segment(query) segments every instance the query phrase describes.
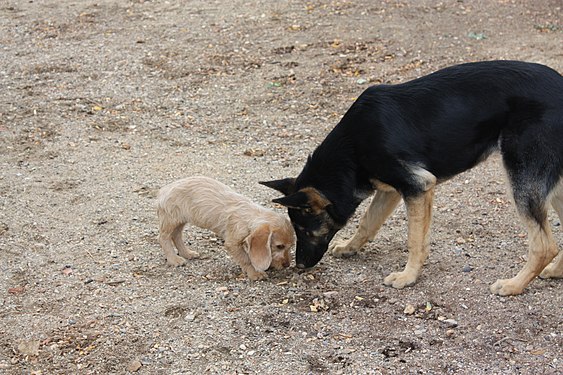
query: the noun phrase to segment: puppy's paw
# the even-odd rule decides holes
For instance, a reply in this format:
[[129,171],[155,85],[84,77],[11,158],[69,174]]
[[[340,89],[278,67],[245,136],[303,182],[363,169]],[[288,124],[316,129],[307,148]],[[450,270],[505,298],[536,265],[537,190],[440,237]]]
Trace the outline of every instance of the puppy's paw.
[[501,296],[518,295],[522,293],[525,287],[518,283],[514,282],[513,279],[498,279],[495,283],[491,285],[490,289],[491,293]]
[[186,263],[186,259],[176,255],[177,256],[167,258],[167,265],[172,267],[176,267],[184,265]]
[[539,277],[543,279],[554,278],[563,278],[563,267],[556,268],[557,264],[556,263],[552,263],[547,266],[544,269],[539,276]]
[[254,281],[264,280],[268,278],[268,274],[267,276],[266,272],[261,272],[254,270],[250,271],[247,271],[247,275],[249,279],[249,280]]
[[199,258],[200,256],[201,255],[197,252],[190,250],[186,250],[182,251],[179,251],[180,256],[184,258],[189,259]]
[[411,286],[415,284],[417,279],[417,275],[413,273],[406,272],[405,270],[401,272],[394,272],[389,275],[384,279],[384,283],[386,286],[390,286],[397,289],[401,289],[405,287]]
[[329,250],[332,255],[339,258],[348,258],[356,254],[357,253],[357,249],[355,249],[350,246],[348,241],[335,241],[335,242],[331,244]]

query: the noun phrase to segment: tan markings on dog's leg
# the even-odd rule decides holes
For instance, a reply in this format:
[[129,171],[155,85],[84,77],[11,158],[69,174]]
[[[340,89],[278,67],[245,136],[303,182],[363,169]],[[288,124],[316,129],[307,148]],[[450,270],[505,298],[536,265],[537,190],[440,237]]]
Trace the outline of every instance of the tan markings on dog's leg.
[[352,238],[347,241],[335,241],[331,246],[330,250],[331,254],[337,257],[348,257],[354,255],[368,240],[373,239],[387,218],[394,210],[401,198],[399,192],[394,191],[377,191],[372,200],[369,207],[362,218],[358,227]]
[[186,246],[183,240],[182,233],[184,225],[176,227],[172,234],[172,239],[177,249],[180,256],[187,259],[191,259],[199,257],[199,253],[191,250]]
[[384,280],[384,284],[399,289],[413,285],[416,281],[423,265],[429,254],[429,232],[432,215],[432,207],[434,191],[434,186],[420,196],[415,198],[410,198],[406,200],[408,223],[408,260],[404,270],[400,272],[391,273]]
[[[541,278],[563,278],[563,251],[559,249],[559,254],[555,258],[553,262],[546,266],[540,275]],[[553,207],[558,214],[561,225],[563,225],[563,183],[560,183],[558,189],[555,194],[551,199],[551,203]]]
[[557,247],[552,235],[550,226],[546,218],[541,227],[536,221],[529,218],[523,218],[528,230],[529,243],[528,260],[520,272],[514,277],[510,279],[500,279],[490,286],[491,292],[502,296],[521,294],[525,288],[545,267],[554,258],[557,253]]
[[244,250],[242,244],[238,243],[235,243],[231,240],[225,238],[225,247],[227,251],[231,257],[241,268],[245,273],[249,279],[254,281],[266,279],[269,276],[264,272],[258,271],[252,266],[251,261],[248,255]]
[[182,229],[184,225],[182,224],[173,223],[165,219],[164,218],[160,225],[159,242],[165,254],[166,259],[168,265],[176,267],[184,264],[186,260],[176,254],[176,250],[173,243],[173,234],[178,228]]

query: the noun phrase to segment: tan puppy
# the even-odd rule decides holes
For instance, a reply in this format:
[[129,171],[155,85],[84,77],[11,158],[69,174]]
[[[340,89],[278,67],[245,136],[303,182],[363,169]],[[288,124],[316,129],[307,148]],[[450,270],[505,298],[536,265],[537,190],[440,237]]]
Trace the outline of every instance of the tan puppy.
[[[268,277],[264,271],[271,267],[278,269],[289,266],[290,262],[289,251],[295,242],[295,233],[288,219],[282,215],[253,203],[247,198],[235,192],[227,186],[211,178],[199,176],[179,180],[161,188],[157,197],[157,209],[160,225],[159,241],[169,265],[176,266],[184,264],[186,260],[199,256],[198,253],[187,248],[183,241],[182,232],[185,225],[190,224],[213,231],[217,235],[224,239],[226,248],[231,257],[238,263],[251,280],[259,280]],[[174,246],[179,250],[177,256]]]

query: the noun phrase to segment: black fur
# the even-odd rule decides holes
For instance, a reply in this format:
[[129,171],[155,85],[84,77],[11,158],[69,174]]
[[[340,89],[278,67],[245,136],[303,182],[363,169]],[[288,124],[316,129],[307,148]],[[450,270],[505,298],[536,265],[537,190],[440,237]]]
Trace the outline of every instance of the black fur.
[[[464,64],[450,67],[403,84],[373,86],[364,91],[326,138],[313,153],[296,179],[287,179],[283,188],[272,182],[264,184],[283,192],[289,200],[292,194],[306,187],[313,187],[331,202],[323,216],[305,214],[301,207],[289,207],[289,214],[296,229],[298,239],[296,259],[298,264],[309,267],[317,263],[325,252],[331,239],[352,215],[362,199],[374,190],[373,181],[378,180],[396,189],[404,199],[421,194],[425,187],[413,172],[412,166],[423,168],[433,174],[440,182],[469,169],[485,159],[495,150],[500,150],[512,187],[518,211],[541,224],[545,221],[545,200],[563,174],[563,77],[556,71],[543,65],[513,61],[491,61]],[[330,229],[324,238],[316,238],[311,232],[324,225]],[[285,204],[282,197],[278,202]]]

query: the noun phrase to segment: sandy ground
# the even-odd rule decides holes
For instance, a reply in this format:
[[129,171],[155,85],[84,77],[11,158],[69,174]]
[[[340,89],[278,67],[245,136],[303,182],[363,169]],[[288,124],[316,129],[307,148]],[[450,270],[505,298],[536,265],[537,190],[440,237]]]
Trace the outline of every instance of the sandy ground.
[[[181,177],[202,173],[220,180],[259,203],[283,212],[270,201],[277,195],[256,181],[297,175],[306,158],[368,84],[403,82],[455,63],[492,59],[516,59],[543,63],[563,72],[562,2],[558,0],[432,1],[210,1],[88,0],[26,1],[2,0],[0,12],[0,374],[309,374],[415,373],[432,374],[563,374],[563,297],[561,280],[534,280],[522,296],[506,298],[491,295],[487,287],[498,278],[514,276],[526,259],[527,238],[506,193],[498,156],[437,188],[431,254],[417,285],[400,291],[382,286],[383,277],[405,265],[406,217],[401,206],[362,254],[343,260],[326,256],[317,267],[303,272],[292,268],[272,273],[266,282],[247,282],[214,235],[199,229],[186,229],[186,239],[203,257],[177,269],[167,267],[158,245],[154,196],[159,187]],[[560,220],[552,212],[549,218],[560,246],[563,242]],[[350,237],[365,204],[338,237]]]

